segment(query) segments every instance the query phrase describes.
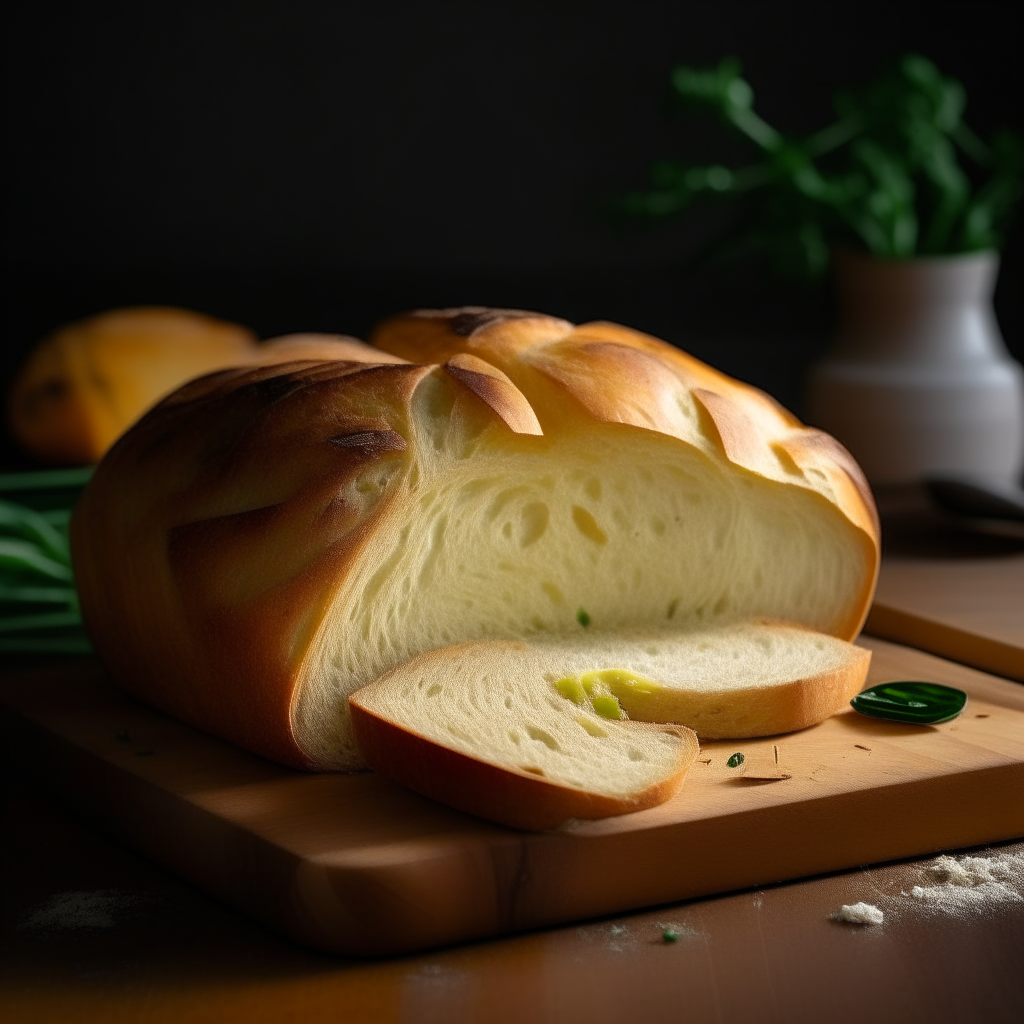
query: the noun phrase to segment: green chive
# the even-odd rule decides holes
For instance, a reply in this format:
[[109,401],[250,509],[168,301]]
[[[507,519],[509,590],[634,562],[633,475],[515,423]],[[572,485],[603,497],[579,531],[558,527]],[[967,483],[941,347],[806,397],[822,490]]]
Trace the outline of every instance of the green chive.
[[962,712],[967,702],[967,694],[962,690],[927,682],[907,681],[882,684],[865,690],[849,702],[856,712],[869,717],[907,724],[933,725],[952,720]]

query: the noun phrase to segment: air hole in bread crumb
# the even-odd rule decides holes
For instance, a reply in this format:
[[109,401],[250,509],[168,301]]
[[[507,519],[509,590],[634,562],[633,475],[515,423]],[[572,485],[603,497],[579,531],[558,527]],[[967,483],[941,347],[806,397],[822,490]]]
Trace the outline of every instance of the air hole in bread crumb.
[[434,684],[427,690],[426,695],[427,697],[431,697],[435,696],[441,692],[442,688],[439,684]]
[[521,769],[526,772],[542,777],[545,777],[545,773],[544,770],[538,767],[525,766],[521,766]]
[[607,738],[608,732],[602,728],[597,724],[584,717],[580,717],[575,720],[590,736],[597,738]]
[[508,734],[511,741],[518,745],[520,742],[520,737],[518,733],[514,730],[510,730]]
[[602,486],[600,480],[592,476],[586,483],[585,490],[589,497],[595,501],[600,501],[602,496]]
[[679,602],[679,598],[676,598],[669,602],[667,612],[667,618],[672,619],[678,606]]
[[550,516],[549,508],[544,502],[532,502],[523,507],[520,513],[520,522],[519,543],[522,548],[530,546],[542,537],[547,530]]
[[545,731],[534,726],[527,726],[526,730],[531,739],[543,743],[551,750],[556,751],[560,749],[558,744],[555,738]]
[[572,519],[578,531],[595,543],[602,545],[607,544],[608,537],[598,524],[591,513],[581,506],[574,505],[572,509]]
[[632,761],[642,761],[646,759],[642,752],[631,748],[628,752],[629,759]]
[[507,696],[504,701],[506,709],[512,709],[512,698],[509,696]]

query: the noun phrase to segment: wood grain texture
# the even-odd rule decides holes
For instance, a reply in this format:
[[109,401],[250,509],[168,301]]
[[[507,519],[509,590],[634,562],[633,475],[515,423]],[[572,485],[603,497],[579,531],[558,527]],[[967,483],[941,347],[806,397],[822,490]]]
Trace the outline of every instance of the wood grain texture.
[[[373,775],[307,775],[266,762],[169,719],[113,689],[94,664],[84,663],[5,680],[1,692],[9,750],[18,764],[159,863],[295,940],[323,949],[360,955],[408,951],[618,912],[718,892],[1024,834],[1024,701],[1019,687],[914,651],[870,640],[875,655],[870,683],[907,676],[955,683],[973,695],[964,717],[936,728],[892,725],[848,713],[779,740],[708,743],[679,795],[657,809],[539,834],[503,829],[446,809]],[[737,778],[724,761],[737,748],[757,757],[779,744],[790,779],[768,782]]]
[[1024,553],[997,558],[965,559],[883,559],[874,605],[864,628],[871,634],[933,652],[956,661],[1024,682]]

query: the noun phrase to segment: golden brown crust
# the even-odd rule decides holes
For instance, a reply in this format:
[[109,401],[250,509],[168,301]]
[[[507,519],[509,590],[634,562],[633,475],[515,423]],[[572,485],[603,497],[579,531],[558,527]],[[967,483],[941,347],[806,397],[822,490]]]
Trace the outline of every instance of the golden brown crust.
[[673,775],[631,797],[619,799],[555,784],[522,770],[505,769],[441,745],[397,725],[361,706],[358,692],[348,699],[360,749],[371,768],[423,795],[485,819],[516,828],[539,831],[554,828],[570,819],[594,819],[634,812],[661,804],[678,792],[697,753],[697,740],[689,730],[665,726],[636,725],[629,728],[666,730],[691,741],[679,747],[679,767]]
[[514,433],[539,435],[543,433],[535,412],[525,397],[504,373],[488,363],[472,355],[467,353],[454,356],[445,363],[445,369],[492,409]]
[[[791,732],[817,724],[844,709],[864,686],[871,660],[871,652],[858,646],[856,659],[837,669],[770,687],[720,691],[669,691],[668,696],[673,706],[672,712],[659,713],[657,702],[648,698],[648,715],[640,715],[624,701],[623,706],[635,721],[674,721],[693,729],[702,740],[753,738]],[[681,715],[678,706],[685,701],[685,709]]]
[[342,335],[333,335],[314,333],[299,333],[269,339],[260,343],[255,350],[251,362],[262,365],[270,365],[296,361],[353,361],[373,363],[402,363],[407,361],[374,348],[357,339]]
[[83,614],[99,656],[120,684],[176,716],[252,750],[299,767],[311,766],[292,733],[291,710],[301,658],[330,601],[388,503],[387,493],[357,492],[351,484],[369,468],[386,474],[389,463],[404,458],[410,395],[430,367],[334,362],[226,371],[191,383],[149,413],[105,457],[73,515],[72,544]]

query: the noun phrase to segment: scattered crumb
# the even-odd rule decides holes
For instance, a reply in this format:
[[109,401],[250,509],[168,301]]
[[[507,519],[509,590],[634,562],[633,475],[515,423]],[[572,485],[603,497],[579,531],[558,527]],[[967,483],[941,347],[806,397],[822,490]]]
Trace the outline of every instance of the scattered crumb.
[[709,758],[707,759],[698,759],[699,762],[705,764],[710,765],[712,760],[713,759]]
[[913,886],[909,895],[934,910],[956,915],[1001,903],[1024,901],[1021,891],[1024,887],[1024,854],[999,854],[989,857],[963,856],[958,859],[944,854],[923,869],[926,879],[938,884]]
[[843,905],[838,913],[834,915],[834,920],[861,925],[881,925],[884,919],[884,914],[878,907],[864,902],[859,902],[853,905]]
[[991,716],[988,714],[983,714],[979,713],[974,715],[975,718],[987,718]]
[[86,891],[68,891],[56,894],[31,913],[21,922],[20,927],[33,930],[50,931],[102,928],[111,928],[115,926],[117,919],[131,911],[142,899],[138,893],[122,890],[109,889]]
[[868,747],[860,744],[855,744],[854,746],[859,749],[860,749],[871,752],[871,748]]

